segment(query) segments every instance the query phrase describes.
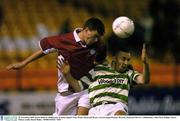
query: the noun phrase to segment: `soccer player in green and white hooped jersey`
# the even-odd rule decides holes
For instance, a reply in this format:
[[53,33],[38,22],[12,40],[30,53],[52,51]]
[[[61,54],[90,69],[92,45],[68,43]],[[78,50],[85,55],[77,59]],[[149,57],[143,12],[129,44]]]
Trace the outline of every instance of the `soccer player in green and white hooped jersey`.
[[124,115],[128,114],[127,110],[128,110],[127,106],[128,102],[128,95],[130,87],[130,85],[135,84],[141,84],[148,83],[149,79],[149,69],[148,64],[146,60],[146,52],[145,45],[143,45],[142,54],[143,69],[143,73],[142,74],[129,68],[129,61],[131,57],[130,52],[125,49],[121,49],[116,53],[114,69],[110,66],[105,63],[105,61],[101,60],[102,61],[97,61],[98,63],[93,70],[90,71],[88,76],[81,79],[82,85],[90,84],[89,89],[89,94],[90,102],[92,107],[89,111],[89,115],[101,115],[99,116],[108,115]]
[[[79,83],[82,91],[89,87],[89,95],[91,107],[90,110],[83,106],[79,106],[77,111],[79,115],[83,115],[87,114],[88,110],[89,110],[89,115],[97,115],[101,116],[110,115],[124,115],[128,114],[127,111],[128,96],[129,90],[131,84],[141,84],[148,83],[149,79],[149,67],[146,58],[146,52],[145,45],[143,45],[142,54],[143,69],[143,73],[142,74],[135,71],[134,71],[131,66],[130,68],[129,61],[131,57],[130,52],[125,49],[121,49],[116,53],[115,60],[115,64],[113,64],[113,66],[108,65],[105,60],[106,58],[106,52],[103,46],[99,49],[101,50],[97,50],[96,59],[96,66],[91,70],[89,72],[86,76],[82,77]],[[86,95],[88,94],[83,94]]]
[[[110,67],[106,65],[100,64],[101,65],[97,65],[94,70],[95,75],[94,78],[95,82],[91,83],[89,87],[89,92],[90,102],[93,107],[95,107],[104,104],[115,104],[119,102],[122,102],[126,104],[128,103],[128,92],[129,88],[130,78],[127,74],[122,74],[115,71]],[[125,112],[127,110],[126,108]]]

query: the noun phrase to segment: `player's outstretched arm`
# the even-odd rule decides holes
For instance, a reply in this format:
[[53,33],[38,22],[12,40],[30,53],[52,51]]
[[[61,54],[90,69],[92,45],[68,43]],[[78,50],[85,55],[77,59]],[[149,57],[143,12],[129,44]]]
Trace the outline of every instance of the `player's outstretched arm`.
[[36,60],[39,58],[43,57],[45,55],[42,50],[40,50],[36,52],[30,56],[26,59],[20,62],[11,64],[6,67],[7,70],[15,70],[20,69],[26,66],[27,64]]

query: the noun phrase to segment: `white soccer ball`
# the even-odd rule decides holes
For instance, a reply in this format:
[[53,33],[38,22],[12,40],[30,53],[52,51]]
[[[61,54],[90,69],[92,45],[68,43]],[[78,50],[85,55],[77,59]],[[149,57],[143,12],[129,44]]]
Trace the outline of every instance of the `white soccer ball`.
[[134,23],[131,19],[125,16],[122,16],[117,18],[113,21],[112,28],[113,32],[119,37],[122,38],[126,38],[130,37],[133,33],[135,28]]

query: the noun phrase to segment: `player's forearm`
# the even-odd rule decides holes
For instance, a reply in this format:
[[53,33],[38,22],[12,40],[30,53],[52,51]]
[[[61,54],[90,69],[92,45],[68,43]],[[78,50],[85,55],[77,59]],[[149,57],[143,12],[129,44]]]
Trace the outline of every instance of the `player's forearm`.
[[143,79],[145,84],[149,83],[150,79],[150,75],[149,64],[147,62],[143,62]]
[[71,74],[69,73],[67,74],[65,74],[66,81],[68,82],[72,89],[76,92],[80,92],[81,90],[81,89],[77,80],[73,78]]
[[27,65],[29,63],[36,60],[41,57],[45,55],[46,54],[42,54],[44,53],[40,50],[41,51],[38,51],[33,54],[29,57],[23,61],[16,63],[11,64],[6,67],[7,70],[12,70],[10,69],[16,70],[20,69]]
[[40,50],[36,52],[23,61],[23,62],[26,66],[27,64],[36,60],[44,56],[45,54],[41,51],[43,50]]
[[147,61],[146,52],[146,44],[144,43],[143,45],[141,57],[143,64],[143,83],[147,84],[147,82],[148,84],[150,80],[150,76],[149,65]]

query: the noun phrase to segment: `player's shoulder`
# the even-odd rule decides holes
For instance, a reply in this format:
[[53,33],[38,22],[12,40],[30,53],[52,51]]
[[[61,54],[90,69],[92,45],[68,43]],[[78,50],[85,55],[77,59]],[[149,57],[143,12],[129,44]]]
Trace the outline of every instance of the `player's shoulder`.
[[103,63],[99,64],[95,64],[94,67],[95,70],[98,69],[96,70],[101,69],[112,69],[112,67],[106,63]]
[[132,75],[134,71],[132,70],[128,70],[124,73],[127,74],[129,76],[131,76]]
[[72,39],[73,37],[73,32],[70,32],[68,33],[57,35],[63,39],[69,39],[67,38]]
[[135,70],[134,70],[132,65],[129,65],[126,71],[125,70],[125,74],[127,74],[129,76],[136,76],[141,74],[137,71]]
[[125,74],[129,75],[130,77],[134,72],[133,66],[129,64],[128,66],[127,64],[127,71],[126,69]]

